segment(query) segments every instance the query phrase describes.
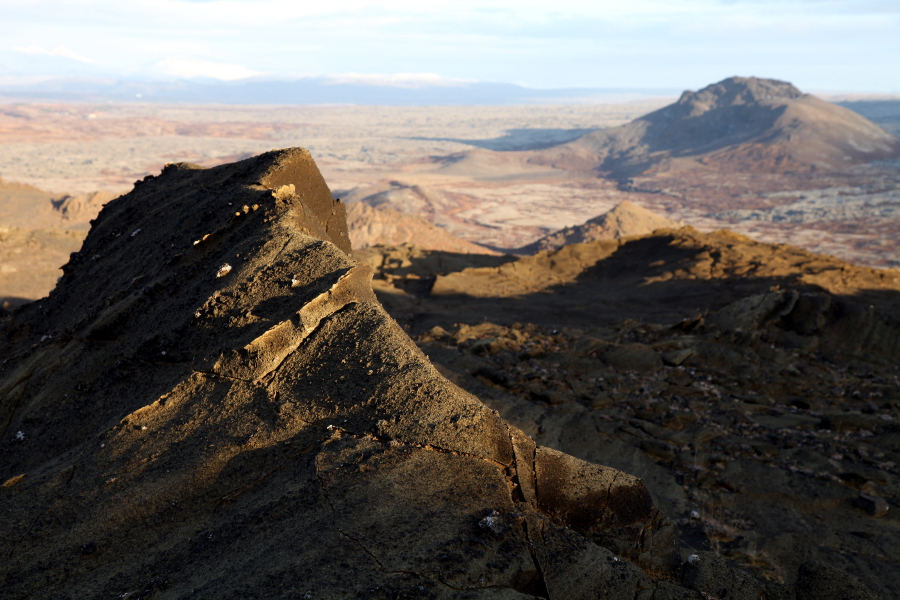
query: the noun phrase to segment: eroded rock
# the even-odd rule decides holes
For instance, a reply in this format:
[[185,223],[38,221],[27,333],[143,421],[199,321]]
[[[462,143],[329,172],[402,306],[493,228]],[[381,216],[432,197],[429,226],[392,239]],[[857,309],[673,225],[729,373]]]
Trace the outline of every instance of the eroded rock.
[[[553,598],[633,597],[672,569],[678,539],[657,532],[672,532],[639,479],[540,447],[475,398],[444,379],[377,302],[369,285],[370,269],[351,260],[341,204],[333,200],[307,151],[280,150],[210,169],[175,164],[104,207],[82,248],[65,267],[65,276],[49,297],[4,320],[0,381],[2,536],[4,593],[16,597],[151,597],[282,598],[286,597]],[[591,573],[586,581],[571,579],[575,573]]]

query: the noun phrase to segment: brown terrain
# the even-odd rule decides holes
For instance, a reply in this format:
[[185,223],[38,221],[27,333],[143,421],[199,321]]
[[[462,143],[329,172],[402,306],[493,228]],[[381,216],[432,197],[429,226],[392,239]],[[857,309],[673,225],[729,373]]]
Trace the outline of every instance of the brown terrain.
[[387,208],[377,208],[358,202],[350,205],[347,210],[347,222],[352,248],[362,249],[378,245],[392,245],[409,244],[436,250],[460,253],[497,254],[489,249],[456,237],[422,217],[413,214],[403,213]]
[[651,233],[656,230],[678,227],[678,224],[667,218],[627,201],[623,201],[611,210],[580,225],[565,228],[544,237],[520,249],[517,253],[530,254],[545,250],[553,250],[571,244],[602,240],[618,239]]
[[90,225],[90,221],[106,203],[117,195],[106,192],[85,193],[76,196],[52,194],[26,184],[7,182],[0,178],[0,306],[6,309],[41,297],[54,287],[62,273],[60,267],[68,261],[69,255],[79,249]]
[[[705,231],[726,227],[763,241],[792,244],[861,264],[886,267],[900,265],[898,218],[900,171],[896,157],[856,163],[879,155],[894,142],[900,120],[900,100],[840,98],[842,107],[805,95],[786,83],[752,78],[733,78],[681,97],[619,104],[489,107],[325,107],[164,106],[140,104],[0,104],[0,173],[6,180],[31,184],[58,197],[103,189],[122,194],[136,180],[159,171],[166,162],[186,161],[211,166],[278,147],[302,145],[312,151],[336,195],[420,216],[462,239],[503,251],[518,249],[559,230],[581,224],[626,201]],[[599,138],[623,139],[625,129],[638,137],[626,171],[648,163],[648,171],[628,177],[597,170],[598,154],[583,164],[555,162],[553,157],[579,146],[581,152]],[[685,133],[685,137],[667,138],[663,130]],[[809,170],[818,155],[832,157]],[[788,157],[774,166],[775,155]]]
[[[708,600],[715,599],[866,600],[897,595],[897,360],[900,324],[890,311],[900,292],[900,272],[859,267],[785,246],[770,246],[727,232],[704,234],[688,228],[617,240],[599,240],[522,258],[423,251],[411,246],[363,250],[365,260],[352,259],[344,203],[335,200],[307,151],[293,148],[214,168],[175,163],[105,206],[51,294],[0,319],[0,497],[3,501],[0,580],[5,596],[16,598],[388,598]],[[369,282],[373,274],[396,292],[382,308]],[[648,302],[629,307],[642,287]],[[397,323],[418,334],[415,344]]]
[[390,313],[407,328],[443,374],[478,397],[539,442],[593,462],[610,465],[642,477],[661,508],[680,523],[684,552],[715,551],[767,581],[790,581],[798,565],[813,558],[847,569],[889,599],[898,596],[900,541],[900,326],[900,271],[865,268],[789,246],[764,244],[727,231],[704,233],[685,228],[616,240],[600,240],[492,264],[445,253],[407,250],[404,264],[396,260],[398,249],[369,249],[356,257],[376,268],[376,293]]
[[[7,560],[1,584],[15,597],[505,598],[808,599],[899,597],[900,320],[900,165],[894,133],[900,102],[828,104],[775,80],[731,78],[676,101],[617,106],[397,109],[374,107],[198,107],[7,105],[0,121],[0,298],[4,303],[0,350],[0,443]],[[304,151],[282,151],[208,168],[308,138],[330,188]]]
[[[484,147],[425,160],[385,187],[357,187],[354,197],[366,202],[426,216],[455,234],[500,249],[541,248],[537,240],[586,219],[572,219],[569,224],[552,227],[528,217],[553,205],[557,215],[606,200],[589,218],[628,200],[676,221],[685,221],[708,230],[725,226],[766,241],[787,242],[875,266],[900,266],[900,138],[851,110],[800,92],[787,82],[750,78],[731,78],[696,92],[685,92],[677,102],[622,125],[588,133],[570,142],[533,150],[507,150]],[[873,111],[881,123],[892,124],[887,102]],[[525,192],[532,201],[519,199]]]

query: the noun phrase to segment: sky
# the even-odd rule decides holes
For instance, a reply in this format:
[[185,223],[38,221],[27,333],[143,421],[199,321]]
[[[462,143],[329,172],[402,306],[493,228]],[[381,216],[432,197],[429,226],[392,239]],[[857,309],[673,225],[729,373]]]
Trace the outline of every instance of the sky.
[[534,88],[696,89],[733,75],[767,77],[790,81],[805,91],[900,93],[900,0],[494,0],[399,0],[379,2],[345,0],[0,0],[0,83],[42,77],[100,76],[124,80],[163,80],[198,77],[232,80],[256,76],[279,78],[316,76],[400,86],[461,85],[470,81],[508,82]]

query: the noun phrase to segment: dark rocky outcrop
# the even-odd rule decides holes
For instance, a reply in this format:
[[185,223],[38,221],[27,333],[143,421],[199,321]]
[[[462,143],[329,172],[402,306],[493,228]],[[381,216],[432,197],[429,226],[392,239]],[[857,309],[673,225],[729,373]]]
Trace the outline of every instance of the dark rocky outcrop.
[[[711,551],[764,580],[788,584],[788,588],[765,588],[772,598],[792,598],[798,568],[811,559],[845,569],[887,599],[900,595],[900,571],[893,556],[900,554],[900,469],[900,384],[898,380],[900,271],[862,267],[787,245],[766,244],[726,231],[700,233],[688,227],[630,239],[593,241],[489,266],[458,255],[454,271],[437,276],[431,291],[402,305],[387,291],[418,281],[415,275],[432,273],[429,257],[408,253],[409,265],[390,273],[378,268],[386,288],[375,288],[388,310],[415,334],[421,348],[445,376],[475,395],[542,445],[642,477],[659,507],[676,520],[682,532],[683,555]],[[701,590],[715,596],[727,587]]]
[[[696,598],[722,586],[715,572],[681,585],[677,528],[659,511],[641,479],[538,445],[473,396],[446,380],[374,299],[370,269],[350,259],[343,205],[333,199],[307,151],[296,148],[210,169],[174,164],[103,208],[80,252],[73,254],[60,283],[47,299],[27,305],[3,320],[0,379],[2,564],[0,582],[5,597],[19,598],[532,598]],[[844,589],[840,572],[828,572],[838,593]]]
[[476,399],[445,380],[375,300],[369,283],[370,269],[351,260],[342,204],[335,202],[306,150],[284,150],[209,170],[186,164],[170,165],[103,209],[79,253],[73,254],[60,284],[46,299],[28,305],[4,320],[0,387],[2,531],[0,575],[4,596],[38,598],[166,597],[245,598],[525,598],[632,597],[678,567],[675,527],[654,507],[641,480],[536,445]]

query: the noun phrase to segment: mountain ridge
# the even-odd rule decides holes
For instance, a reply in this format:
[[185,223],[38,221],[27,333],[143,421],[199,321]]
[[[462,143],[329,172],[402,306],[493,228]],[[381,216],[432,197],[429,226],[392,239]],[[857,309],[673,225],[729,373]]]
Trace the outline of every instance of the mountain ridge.
[[561,229],[518,249],[516,253],[533,254],[541,251],[558,249],[569,244],[590,242],[597,240],[622,238],[649,234],[656,230],[677,228],[679,224],[672,220],[644,208],[629,201],[622,201],[609,211],[591,219],[582,224]]

